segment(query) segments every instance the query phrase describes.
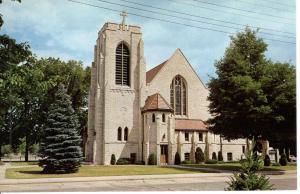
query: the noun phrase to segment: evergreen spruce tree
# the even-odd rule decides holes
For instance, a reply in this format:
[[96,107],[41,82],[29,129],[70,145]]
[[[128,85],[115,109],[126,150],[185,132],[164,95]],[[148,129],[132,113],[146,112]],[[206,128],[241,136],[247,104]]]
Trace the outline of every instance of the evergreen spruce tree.
[[56,93],[54,103],[50,105],[46,125],[43,132],[43,136],[41,144],[40,156],[43,158],[39,161],[39,165],[44,168],[43,171],[45,173],[70,173],[77,172],[79,168],[82,161],[82,151],[80,146],[81,138],[78,134],[78,119],[72,107],[69,95],[67,95],[66,90],[62,84],[60,84]]
[[[264,175],[259,174],[258,172],[263,169],[264,162],[260,156],[259,157],[255,151],[254,153],[252,148],[251,151],[246,154],[246,159],[240,161],[241,167],[241,171],[240,173],[236,173],[231,177],[229,182],[227,182],[228,186],[225,190],[235,191],[238,190],[272,190],[274,186],[270,183],[269,178]],[[255,140],[254,142],[253,140],[254,144],[255,146]]]

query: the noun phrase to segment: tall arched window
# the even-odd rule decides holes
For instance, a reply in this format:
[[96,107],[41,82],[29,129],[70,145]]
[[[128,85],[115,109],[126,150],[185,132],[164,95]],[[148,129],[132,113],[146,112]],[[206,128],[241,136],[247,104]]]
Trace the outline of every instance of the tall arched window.
[[165,116],[165,114],[162,114],[162,122],[165,122],[166,121]]
[[128,129],[129,128],[125,127],[124,132],[124,141],[127,141],[128,139]]
[[119,44],[116,49],[116,64],[115,81],[116,85],[125,85],[129,86],[130,84],[130,55],[128,47],[126,46],[124,42],[123,42]]
[[118,129],[118,138],[117,136],[118,141],[122,141],[122,128],[120,126]]
[[172,81],[171,85],[170,86],[170,101],[171,105],[174,110],[176,115],[186,115],[186,93],[186,86],[185,81],[183,77],[179,75],[177,75]]

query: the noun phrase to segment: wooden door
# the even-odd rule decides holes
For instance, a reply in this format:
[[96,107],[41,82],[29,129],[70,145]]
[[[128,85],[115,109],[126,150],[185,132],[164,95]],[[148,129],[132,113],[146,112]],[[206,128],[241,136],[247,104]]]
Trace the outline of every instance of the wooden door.
[[161,149],[160,162],[162,164],[167,164],[168,162],[168,145],[161,145]]

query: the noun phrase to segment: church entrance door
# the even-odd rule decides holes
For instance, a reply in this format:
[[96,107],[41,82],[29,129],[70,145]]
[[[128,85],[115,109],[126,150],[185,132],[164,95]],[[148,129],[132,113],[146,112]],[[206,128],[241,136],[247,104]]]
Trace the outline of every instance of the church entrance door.
[[161,151],[160,160],[160,164],[167,164],[168,162],[168,145],[161,145]]

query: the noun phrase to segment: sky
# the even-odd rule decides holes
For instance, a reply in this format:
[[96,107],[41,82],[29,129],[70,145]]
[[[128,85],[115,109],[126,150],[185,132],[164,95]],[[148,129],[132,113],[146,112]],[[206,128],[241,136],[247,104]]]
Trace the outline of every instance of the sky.
[[[90,66],[94,56],[93,49],[99,31],[105,22],[121,23],[122,19],[120,13],[123,9],[129,13],[125,24],[140,26],[143,34],[146,64],[148,70],[169,58],[177,48],[181,49],[199,76],[206,84],[209,80],[209,76],[216,76],[214,63],[222,57],[230,42],[230,34],[234,34],[248,26],[254,29],[260,28],[258,35],[269,45],[265,56],[275,62],[288,62],[296,66],[296,46],[295,42],[296,26],[295,16],[296,12],[295,0],[267,0],[263,1],[259,0],[75,0],[81,2],[116,10],[114,11],[80,4],[66,0],[24,0],[20,3],[8,0],[4,0],[0,7],[0,11],[4,20],[4,24],[0,30],[0,34],[6,34],[20,42],[28,42],[33,52],[39,57],[53,57],[65,60],[81,60],[85,66]],[[145,4],[149,6],[138,5],[133,3]],[[135,14],[145,16],[149,18],[136,16]],[[174,23],[169,23],[161,20],[167,20]]]

